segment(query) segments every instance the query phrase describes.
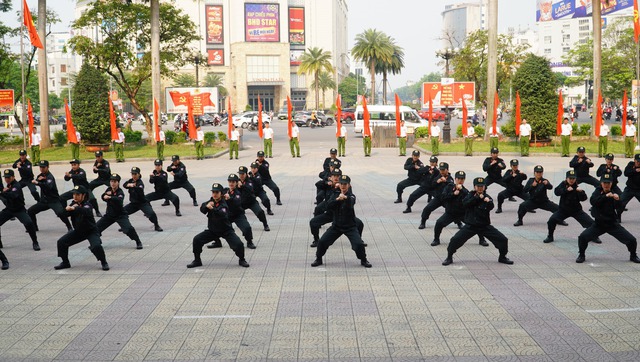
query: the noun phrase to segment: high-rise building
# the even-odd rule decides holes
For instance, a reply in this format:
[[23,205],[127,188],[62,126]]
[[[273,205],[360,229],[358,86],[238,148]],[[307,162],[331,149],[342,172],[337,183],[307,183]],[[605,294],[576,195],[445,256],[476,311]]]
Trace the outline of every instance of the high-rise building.
[[70,79],[71,75],[77,72],[76,65],[76,58],[68,48],[67,44],[72,35],[67,32],[52,32],[47,37],[47,42],[48,88],[49,92],[65,98],[69,98],[69,93],[61,94],[64,91],[69,92],[71,85]]
[[443,49],[452,49],[462,47],[464,42],[469,34],[475,31],[486,29],[486,15],[487,9],[486,0],[481,0],[474,2],[468,2],[449,5],[445,5],[445,9],[442,13],[443,22],[442,43]]

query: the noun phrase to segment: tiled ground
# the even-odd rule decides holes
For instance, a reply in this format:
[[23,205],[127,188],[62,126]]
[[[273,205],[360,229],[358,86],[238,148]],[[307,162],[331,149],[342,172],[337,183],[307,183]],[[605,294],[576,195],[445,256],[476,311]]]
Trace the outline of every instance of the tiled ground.
[[[58,272],[55,242],[65,227],[49,212],[42,213],[39,236],[43,251],[33,252],[21,225],[14,221],[2,226],[4,250],[11,262],[11,269],[0,272],[0,361],[136,360],[343,361],[636,361],[640,359],[640,267],[629,262],[625,247],[606,235],[602,245],[590,245],[585,264],[576,264],[578,223],[572,220],[556,231],[556,242],[545,245],[547,211],[527,215],[524,227],[514,228],[516,204],[507,202],[502,215],[492,215],[494,224],[509,237],[513,266],[497,264],[497,249],[479,246],[474,238],[456,254],[453,266],[440,266],[455,227],[445,229],[441,246],[431,247],[433,224],[442,211],[435,211],[424,230],[417,230],[422,198],[411,215],[402,214],[405,205],[395,205],[395,184],[403,178],[402,159],[392,149],[375,149],[372,158],[362,158],[359,148],[349,148],[342,167],[352,178],[354,191],[358,198],[357,215],[365,221],[364,237],[372,269],[361,268],[347,241],[341,238],[328,252],[323,267],[311,268],[315,249],[311,249],[308,221],[313,209],[313,184],[330,143],[304,144],[302,159],[291,159],[284,144],[276,144],[276,157],[271,160],[274,177],[282,191],[283,206],[274,206],[275,216],[269,218],[272,232],[264,232],[254,216],[250,215],[258,249],[246,251],[251,268],[241,268],[229,247],[204,251],[202,268],[190,269],[192,237],[205,228],[205,218],[191,204],[185,191],[177,191],[183,202],[183,218],[174,218],[172,209],[153,204],[165,232],[153,233],[151,224],[140,213],[130,217],[145,243],[141,252],[115,226],[104,232],[103,241],[112,270],[103,273],[84,243],[71,248],[72,269]],[[207,197],[209,185],[253,160],[255,150],[243,151],[239,162],[221,158],[202,161],[185,161],[201,202]],[[537,160],[546,166],[548,178],[555,184],[562,181],[568,158],[521,158],[522,168],[529,173]],[[467,170],[470,179],[481,174],[482,157],[440,156],[455,170]],[[631,202],[624,224],[635,236],[640,234],[638,202]],[[113,167],[124,175],[131,166],[141,166],[145,174],[152,169],[149,161],[130,161]],[[59,183],[68,164],[52,166]],[[489,193],[495,197],[501,186],[493,186]]]

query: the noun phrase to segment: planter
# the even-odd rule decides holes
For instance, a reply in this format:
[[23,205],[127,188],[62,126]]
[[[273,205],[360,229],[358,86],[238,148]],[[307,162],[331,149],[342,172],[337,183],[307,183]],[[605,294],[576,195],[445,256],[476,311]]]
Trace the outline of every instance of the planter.
[[89,152],[103,151],[104,152],[109,151],[110,144],[86,144],[85,147],[86,151]]

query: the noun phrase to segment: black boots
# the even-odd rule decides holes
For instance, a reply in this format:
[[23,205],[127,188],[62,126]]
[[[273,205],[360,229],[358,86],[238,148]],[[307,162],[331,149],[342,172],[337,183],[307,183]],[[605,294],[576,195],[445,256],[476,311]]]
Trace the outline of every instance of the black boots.
[[453,263],[453,253],[448,253],[448,255],[446,259],[442,262],[442,265],[445,266],[449,265]]
[[554,241],[554,236],[549,234],[543,241],[543,243],[550,243]]
[[323,258],[316,258],[314,262],[311,265],[312,267],[316,267],[321,265],[323,264],[322,259]]
[[158,225],[160,224],[156,223],[154,225],[154,230],[158,232],[162,232],[164,230]]
[[36,241],[32,243],[33,250],[36,251],[40,251],[41,249],[38,242]]
[[67,269],[71,267],[69,260],[65,258],[63,258],[61,263],[59,265],[55,266],[54,267],[55,270],[58,270]]
[[250,266],[244,258],[240,259],[239,260],[239,265],[246,268]]
[[412,211],[411,207],[407,206],[407,208],[402,212],[406,214],[407,213],[411,213]]
[[367,268],[371,268],[372,266],[372,264],[366,259],[362,259],[361,261],[361,265]]

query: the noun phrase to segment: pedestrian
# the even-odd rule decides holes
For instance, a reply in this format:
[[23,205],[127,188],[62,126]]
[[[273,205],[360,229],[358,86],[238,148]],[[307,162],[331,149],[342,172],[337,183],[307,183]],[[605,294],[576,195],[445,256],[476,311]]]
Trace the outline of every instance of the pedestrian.
[[322,258],[330,246],[342,235],[347,236],[356,255],[360,259],[361,265],[367,268],[373,267],[367,259],[364,244],[358,232],[354,206],[356,202],[356,198],[350,189],[351,178],[346,175],[341,175],[339,182],[340,193],[336,192],[327,204],[327,210],[333,210],[333,220],[332,224],[322,236],[319,240],[316,251],[316,259],[311,265],[313,268],[323,264]]
[[[82,186],[89,190],[89,184],[87,180],[87,176],[86,171],[79,167],[81,161],[77,159],[70,160],[71,170],[65,173],[64,180],[67,181],[71,180],[74,186]],[[101,217],[97,201],[91,191],[88,191],[88,197],[87,202],[92,205],[97,217]],[[61,202],[66,205],[66,201],[73,199],[73,189],[60,195]]]
[[431,213],[438,208],[444,206],[443,192],[448,183],[452,183],[453,180],[449,172],[449,165],[445,162],[440,162],[438,169],[439,169],[439,176],[434,177],[432,183],[432,189],[433,199],[426,205],[421,214],[421,220],[418,229],[426,229],[426,221],[428,220]]
[[196,155],[196,159],[199,160],[203,160],[204,158],[204,131],[202,131],[202,129],[201,125],[198,125],[196,129],[197,133],[195,143]]
[[407,172],[407,178],[397,184],[396,190],[397,194],[397,198],[393,203],[402,203],[402,194],[404,189],[411,186],[419,185],[421,177],[417,170],[425,166],[420,159],[420,151],[414,150],[411,157],[407,158],[404,164],[404,168]]
[[166,143],[166,136],[160,125],[159,126],[158,125],[159,129],[158,135],[159,133],[159,139],[156,143],[157,159],[164,161],[164,150]]
[[[543,243],[549,243],[554,241],[554,233],[557,224],[563,221],[569,217],[572,217],[581,224],[582,228],[589,228],[593,223],[593,219],[582,210],[581,202],[587,200],[587,196],[584,190],[579,187],[577,181],[577,176],[575,170],[571,170],[566,172],[566,179],[557,186],[554,190],[555,195],[560,197],[559,209],[551,215],[547,223],[548,229],[548,236],[544,239]],[[597,243],[601,243],[600,238],[592,240]]]
[[496,214],[502,213],[502,205],[505,199],[512,201],[517,201],[512,197],[516,196],[522,199],[523,201],[528,199],[528,195],[524,193],[524,185],[521,183],[527,180],[527,176],[519,170],[519,161],[513,158],[510,162],[510,170],[506,171],[502,178],[505,189],[498,194],[498,202]]
[[[39,252],[40,248],[38,241],[35,226],[32,220],[28,215],[25,206],[24,196],[22,191],[22,187],[19,182],[15,179],[15,174],[13,170],[8,169],[3,171],[3,177],[6,185],[0,192],[0,199],[6,206],[0,213],[0,227],[13,218],[18,219],[26,229],[31,239],[33,249]],[[8,260],[0,258],[3,263],[3,269],[6,261],[8,269]],[[0,248],[3,247],[2,242],[0,237]]]
[[218,183],[214,183],[211,189],[212,193],[212,197],[200,206],[200,211],[208,218],[207,228],[193,238],[192,246],[194,255],[194,259],[191,263],[187,265],[187,269],[202,266],[201,256],[204,245],[212,240],[223,238],[229,245],[239,259],[239,265],[243,267],[250,267],[245,258],[245,252],[243,243],[235,233],[229,218],[229,208],[226,202],[222,197],[222,193],[224,189],[222,185]]
[[114,140],[114,148],[115,152],[116,162],[120,163],[121,162],[125,162],[124,153],[125,136],[120,125],[119,127],[118,125],[117,130],[118,139]]
[[149,202],[145,197],[144,190],[144,184],[141,178],[141,170],[137,167],[131,167],[131,174],[132,178],[127,181],[123,184],[123,188],[128,189],[130,203],[124,207],[124,211],[129,215],[136,213],[138,211],[142,211],[145,217],[147,217],[154,226],[155,231],[161,232],[164,230],[159,226],[157,216]]
[[136,242],[136,249],[143,249],[143,246],[139,237],[134,227],[131,225],[128,214],[124,209],[124,200],[125,196],[123,191],[120,186],[121,177],[115,173],[110,176],[110,185],[101,196],[101,199],[106,202],[107,208],[103,217],[97,221],[96,225],[100,233],[101,233],[114,223],[118,224],[121,232],[128,236],[132,240]]
[[[620,198],[620,202],[618,208],[618,222],[622,221],[621,220],[621,216],[628,203],[634,198],[640,202],[640,154],[636,154],[633,161],[630,161],[625,168],[624,175],[627,177],[626,186]],[[609,179],[613,181],[613,177]]]
[[168,174],[163,169],[163,161],[159,159],[154,160],[154,169],[150,175],[149,183],[154,185],[154,192],[145,195],[145,198],[150,202],[162,199],[169,200],[175,206],[175,215],[179,217],[182,216],[180,209],[180,200],[178,196],[170,190],[168,179]]
[[[372,143],[373,129],[373,125],[369,123],[368,131],[367,129],[363,129],[363,143],[364,153],[365,157],[370,157],[371,155]],[[346,128],[345,130],[345,135],[346,133]]]
[[31,135],[31,162],[36,165],[40,163],[40,151],[41,135],[37,132],[37,128],[33,126],[33,131]]
[[506,184],[502,180],[502,171],[506,169],[506,165],[503,159],[499,157],[499,148],[493,147],[490,152],[491,153],[490,157],[487,157],[483,163],[483,171],[487,172],[487,176],[485,178],[485,188],[489,189],[488,188],[492,183],[496,183],[506,188]]
[[262,204],[266,209],[268,215],[274,215],[271,208],[271,203],[265,190],[264,190],[262,177],[259,172],[259,166],[257,162],[252,162],[250,166],[250,171],[248,175],[253,183],[254,187],[254,192],[256,197],[260,199]]
[[519,128],[520,147],[521,157],[528,157],[529,155],[530,138],[532,129],[524,117],[521,124]]
[[636,128],[634,124],[632,119],[628,119],[625,127],[625,138],[624,136],[625,144],[625,157],[630,158],[634,157],[634,151],[637,140]]
[[347,130],[346,128],[342,123],[338,129],[338,124],[336,124],[336,131],[338,154],[339,157],[345,157],[346,155],[346,150]]
[[596,172],[596,176],[600,178],[605,174],[610,174],[612,182],[612,189],[617,195],[622,195],[622,191],[618,185],[618,179],[622,174],[622,169],[617,165],[613,163],[614,159],[614,155],[611,153],[609,153],[604,156],[605,158],[605,164],[601,164]]
[[[521,203],[518,209],[518,219],[514,226],[519,226],[523,225],[523,218],[526,214],[539,208],[554,213],[558,210],[558,205],[548,199],[547,190],[551,190],[553,186],[548,180],[543,177],[544,168],[540,165],[536,165],[534,168],[534,176],[528,180],[523,190],[528,197],[526,200]],[[564,221],[560,224],[567,225]]]
[[498,126],[496,126],[496,131],[494,135],[493,124],[489,129],[489,141],[490,149],[498,148],[499,140],[502,136],[501,128]]
[[292,119],[291,124],[291,134],[289,138],[290,152],[291,150],[292,157],[301,157],[300,154],[300,144],[299,146],[300,134],[299,129],[295,122]]
[[89,241],[89,248],[96,258],[101,264],[102,270],[107,271],[110,269],[101,241],[100,235],[93,214],[91,205],[88,204],[87,199],[88,190],[83,186],[75,186],[74,191],[73,200],[70,205],[65,208],[66,212],[71,218],[74,228],[70,230],[57,241],[58,256],[62,259],[61,263],[53,268],[57,270],[67,269],[71,267],[68,257],[68,251],[70,246],[77,244],[85,240]]
[[499,255],[498,262],[512,266],[513,262],[507,257],[508,249],[508,241],[507,237],[491,225],[490,216],[490,212],[494,206],[493,199],[486,193],[485,188],[484,178],[478,177],[473,180],[474,190],[468,193],[462,202],[465,212],[464,221],[465,225],[452,237],[448,246],[448,254],[442,265],[449,265],[453,263],[453,256],[458,249],[465,244],[466,241],[475,235],[480,235],[486,237],[499,251]]
[[235,124],[232,124],[232,129],[231,134],[229,140],[229,160],[233,159],[235,154],[235,159],[238,159],[239,153],[239,140],[240,136],[239,132],[236,127]]
[[593,167],[594,165],[590,158],[585,156],[585,148],[581,146],[577,148],[577,153],[570,162],[568,166],[575,170],[577,177],[577,184],[586,183],[596,187],[600,186],[598,180],[589,174],[589,169]]
[[473,154],[473,143],[475,136],[475,131],[473,126],[471,122],[467,120],[467,134],[465,137],[465,156],[472,156]]
[[411,193],[406,204],[407,208],[402,213],[411,213],[412,209],[411,209],[414,204],[418,199],[427,194],[429,195],[428,202],[432,199],[433,196],[431,192],[433,188],[434,178],[437,178],[440,174],[438,168],[438,158],[435,156],[431,156],[429,160],[430,165],[421,167],[417,171],[420,177],[419,187]]
[[561,137],[562,153],[562,157],[569,157],[569,153],[571,138],[573,130],[573,126],[569,123],[569,119],[565,117],[561,126]]
[[239,181],[237,187],[241,194],[241,205],[244,210],[250,209],[263,225],[265,231],[270,231],[270,230],[264,210],[263,211],[256,199],[256,196],[254,192],[254,183],[248,176],[248,168],[244,166],[240,166],[238,170]]
[[399,156],[406,156],[407,131],[404,120],[401,120],[400,125],[400,134],[398,137],[399,152]]
[[612,180],[609,174],[604,174],[600,181],[600,185],[593,193],[590,198],[590,202],[592,206],[592,214],[595,220],[593,224],[582,232],[578,238],[579,254],[575,263],[583,263],[585,260],[585,253],[588,246],[588,242],[605,233],[609,234],[622,243],[626,245],[630,255],[630,261],[636,263],[640,263],[640,258],[636,255],[637,242],[636,238],[623,227],[620,225],[616,211],[616,201],[620,200],[620,196],[611,190]]
[[272,151],[274,135],[274,131],[273,130],[270,126],[270,122],[265,122],[264,124],[263,135],[264,139],[263,140],[265,156],[269,158],[272,158]]
[[262,179],[262,184],[267,187],[273,192],[276,199],[276,204],[282,206],[280,190],[276,183],[273,180],[270,171],[269,162],[265,160],[265,153],[262,151],[257,151],[257,158],[255,161],[259,167],[258,166],[258,171]]
[[435,121],[431,123],[431,129],[429,134],[431,142],[431,151],[433,156],[438,156],[439,154],[439,145],[442,139],[441,133],[441,129]]
[[28,188],[32,196],[36,202],[40,200],[40,197],[36,188],[32,181],[34,178],[33,168],[33,164],[27,158],[27,151],[23,149],[19,151],[19,159],[13,163],[12,168],[17,169],[19,173],[21,178],[19,182],[21,188]]
[[70,142],[71,152],[72,159],[78,159],[80,158],[79,153],[80,146],[81,136],[80,132],[76,130],[75,135],[76,133],[76,136],[77,142]]
[[[174,178],[172,182],[169,183],[169,189],[172,190],[176,189],[181,188],[185,189],[189,194],[193,201],[193,206],[198,206],[196,198],[196,193],[195,189],[189,181],[185,165],[180,161],[179,155],[172,155],[172,162],[167,168],[167,173],[171,174]],[[167,206],[170,204],[168,199],[166,199],[162,206]]]
[[607,125],[603,122],[601,126],[600,127],[600,132],[598,140],[598,157],[602,157],[607,154],[608,144],[608,135],[610,131],[609,126]]
[[55,179],[49,170],[49,163],[46,159],[39,162],[40,174],[31,182],[40,188],[40,200],[29,208],[27,212],[33,223],[36,231],[39,230],[36,217],[37,213],[51,209],[65,225],[69,231],[73,228],[69,221],[63,205],[60,199]]

